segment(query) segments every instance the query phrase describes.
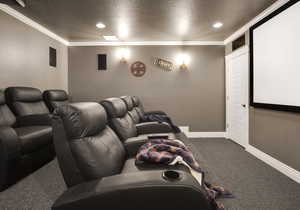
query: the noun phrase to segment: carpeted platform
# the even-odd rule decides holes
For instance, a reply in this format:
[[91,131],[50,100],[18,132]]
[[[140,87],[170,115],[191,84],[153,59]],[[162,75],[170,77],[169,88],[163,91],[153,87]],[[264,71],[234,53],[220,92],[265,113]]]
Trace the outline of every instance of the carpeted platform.
[[[274,169],[257,159],[243,150],[243,148],[230,141],[223,139],[193,139],[185,143],[191,148],[194,153],[196,158],[201,164],[204,170],[207,171],[206,176],[210,182],[222,185],[231,190],[237,198],[221,200],[229,210],[296,210],[300,209],[300,185],[294,182]],[[51,209],[51,205],[56,199],[66,188],[56,160],[54,160],[42,168],[5,191],[0,193],[0,210],[19,210],[23,209],[38,210],[44,210]]]

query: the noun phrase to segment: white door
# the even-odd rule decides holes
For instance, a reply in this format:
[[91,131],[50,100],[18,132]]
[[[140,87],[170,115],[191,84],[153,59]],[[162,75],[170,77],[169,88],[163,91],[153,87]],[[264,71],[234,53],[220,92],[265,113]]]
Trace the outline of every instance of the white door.
[[248,143],[249,133],[249,50],[247,46],[246,46],[226,56],[226,108],[227,117],[226,115],[227,127],[227,137],[232,140],[244,147],[246,147]]

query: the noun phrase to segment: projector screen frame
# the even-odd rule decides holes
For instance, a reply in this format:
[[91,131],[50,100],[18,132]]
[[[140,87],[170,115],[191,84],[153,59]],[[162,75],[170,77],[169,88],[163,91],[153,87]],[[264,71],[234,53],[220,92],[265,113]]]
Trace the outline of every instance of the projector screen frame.
[[294,5],[299,2],[300,2],[300,0],[291,0],[285,4],[278,9],[273,12],[269,15],[261,20],[251,27],[250,28],[250,95],[250,106],[257,108],[270,109],[274,110],[281,111],[295,112],[300,113],[300,106],[281,105],[277,104],[272,104],[260,103],[254,102],[254,55],[253,38],[253,34],[254,30],[270,20],[286,10]]

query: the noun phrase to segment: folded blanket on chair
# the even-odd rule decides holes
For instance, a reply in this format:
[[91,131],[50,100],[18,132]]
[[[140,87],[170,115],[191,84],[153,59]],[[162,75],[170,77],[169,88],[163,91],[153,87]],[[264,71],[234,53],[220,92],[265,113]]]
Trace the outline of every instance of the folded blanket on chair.
[[199,181],[199,177],[203,178],[204,177],[198,174],[204,174],[199,164],[195,159],[193,155],[181,141],[177,140],[153,139],[148,142],[140,147],[136,157],[136,163],[139,164],[145,163],[158,164],[175,165],[173,164],[179,163],[187,165],[190,169],[193,176],[198,180],[205,190],[207,194],[207,198],[211,204],[214,209],[219,210],[223,210],[225,209],[223,205],[216,201],[217,198],[232,198],[233,196],[231,193],[222,187],[218,186],[214,186],[206,182],[203,182],[203,180]]

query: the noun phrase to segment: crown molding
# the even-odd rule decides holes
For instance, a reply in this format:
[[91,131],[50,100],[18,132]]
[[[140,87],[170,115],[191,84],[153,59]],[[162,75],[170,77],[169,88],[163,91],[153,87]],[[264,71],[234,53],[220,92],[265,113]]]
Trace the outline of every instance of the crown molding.
[[291,0],[279,0],[273,4],[268,8],[245,25],[231,35],[223,41],[148,41],[126,42],[96,42],[98,41],[90,42],[70,42],[64,39],[58,35],[54,33],[38,23],[29,18],[12,8],[4,4],[0,3],[0,9],[6,13],[14,17],[24,23],[32,27],[50,37],[58,41],[67,46],[192,46],[215,45],[225,45],[231,42],[240,36],[248,30],[256,23],[271,13],[285,4]]
[[270,14],[274,11],[282,6],[288,2],[290,1],[288,0],[278,0],[268,8],[258,15],[245,25],[231,35],[226,39],[225,38],[224,43],[225,45],[233,41],[239,37],[243,34],[250,29],[251,25],[252,26]]
[[222,41],[139,41],[137,42],[71,42],[70,41],[69,46],[191,46],[210,45],[224,45],[224,42]]
[[53,39],[58,41],[65,45],[69,46],[69,42],[56,34],[52,32],[43,26],[41,25],[29,18],[12,8],[4,4],[0,3],[0,10],[10,15],[24,23],[28,25]]

